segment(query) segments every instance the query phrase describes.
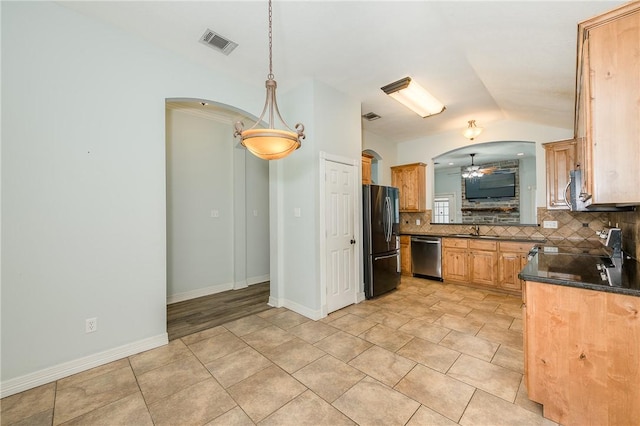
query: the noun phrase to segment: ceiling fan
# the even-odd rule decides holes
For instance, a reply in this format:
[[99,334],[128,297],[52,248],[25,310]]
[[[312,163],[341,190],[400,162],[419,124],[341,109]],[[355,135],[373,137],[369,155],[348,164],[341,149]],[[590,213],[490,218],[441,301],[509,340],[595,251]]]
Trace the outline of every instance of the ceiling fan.
[[469,178],[478,178],[486,174],[490,174],[494,172],[496,168],[494,167],[480,168],[480,166],[474,165],[474,161],[475,153],[471,153],[471,165],[466,167],[461,176],[466,179]]

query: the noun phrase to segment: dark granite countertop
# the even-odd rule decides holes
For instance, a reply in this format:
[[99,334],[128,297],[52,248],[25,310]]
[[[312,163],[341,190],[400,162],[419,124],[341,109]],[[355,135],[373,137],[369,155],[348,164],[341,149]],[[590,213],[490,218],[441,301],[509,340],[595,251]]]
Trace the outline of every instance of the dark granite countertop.
[[524,269],[520,272],[519,277],[524,280],[546,283],[635,296],[640,297],[640,264],[634,258],[612,259],[606,248],[596,240],[593,244],[559,245],[537,245],[537,253],[531,253],[530,259]]
[[479,239],[484,240],[511,241],[509,242],[525,242],[542,243],[547,241],[543,239],[539,239],[524,237],[505,236],[497,235],[482,235],[478,236],[470,234],[440,234],[436,233],[416,232],[401,232],[401,235],[416,236],[421,236],[457,238]]

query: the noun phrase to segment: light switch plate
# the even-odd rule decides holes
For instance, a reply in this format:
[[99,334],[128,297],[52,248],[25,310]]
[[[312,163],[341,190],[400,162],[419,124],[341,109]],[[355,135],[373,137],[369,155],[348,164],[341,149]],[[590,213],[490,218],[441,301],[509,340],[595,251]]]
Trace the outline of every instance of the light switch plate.
[[543,221],[543,228],[552,229],[557,229],[558,227],[558,222],[556,221]]

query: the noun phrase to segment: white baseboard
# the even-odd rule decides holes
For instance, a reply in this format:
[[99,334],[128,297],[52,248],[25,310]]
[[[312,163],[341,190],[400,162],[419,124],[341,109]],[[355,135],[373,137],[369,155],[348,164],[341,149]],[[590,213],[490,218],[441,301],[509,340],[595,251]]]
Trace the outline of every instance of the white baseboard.
[[246,279],[246,280],[233,283],[225,283],[190,291],[167,296],[167,305],[193,299],[218,293],[225,291],[242,289],[252,285],[262,283],[266,281],[270,281],[270,274],[259,276]]
[[268,304],[274,307],[284,307],[290,310],[300,314],[310,319],[314,320],[318,320],[322,318],[322,314],[321,310],[316,310],[310,309],[304,306],[292,301],[285,299],[280,299],[274,298],[270,296]]
[[366,297],[364,292],[358,292],[356,295],[356,303],[359,303],[365,300]]
[[176,294],[167,296],[167,305],[196,298],[218,293],[225,291],[234,289],[234,283],[224,283],[191,291]]
[[268,281],[270,281],[270,274],[266,274],[266,275],[248,278],[246,279],[247,285],[251,286],[252,285],[262,283]]
[[44,369],[22,376],[4,381],[0,383],[0,398],[2,398],[40,386],[80,372],[142,352],[168,344],[168,337],[167,332],[159,335],[141,340],[81,358]]

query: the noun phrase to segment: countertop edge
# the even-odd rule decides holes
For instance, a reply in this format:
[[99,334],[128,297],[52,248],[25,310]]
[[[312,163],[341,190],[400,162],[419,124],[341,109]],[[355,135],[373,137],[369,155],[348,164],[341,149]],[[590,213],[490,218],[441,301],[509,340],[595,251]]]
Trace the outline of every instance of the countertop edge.
[[401,232],[399,236],[425,236],[430,237],[451,238],[472,239],[490,241],[520,242],[535,243],[543,243],[547,241],[546,239],[535,239],[524,237],[513,237],[495,236],[497,237],[482,236],[480,237],[472,235],[439,234],[435,233],[406,232],[405,232]]
[[541,283],[562,286],[578,288],[601,292],[605,292],[640,297],[640,290],[637,290],[623,287],[607,286],[582,282],[577,282],[544,277],[520,273],[519,278],[525,281]]

